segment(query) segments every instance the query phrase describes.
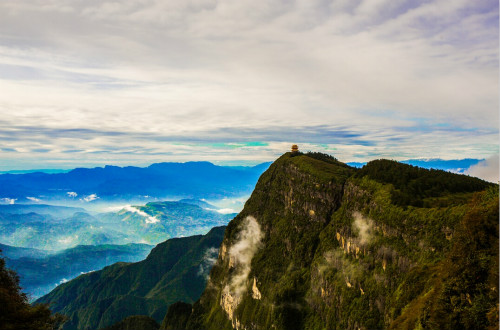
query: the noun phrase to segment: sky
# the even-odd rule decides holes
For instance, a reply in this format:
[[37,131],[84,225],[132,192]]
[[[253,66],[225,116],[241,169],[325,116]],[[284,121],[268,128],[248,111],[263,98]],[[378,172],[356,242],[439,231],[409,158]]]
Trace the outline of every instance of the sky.
[[432,158],[451,159],[475,158],[493,160],[483,164],[498,163],[499,139],[499,12],[498,0],[410,1],[372,0],[273,0],[267,1],[233,0],[73,0],[2,0],[0,4],[0,170],[87,167],[105,165],[147,165],[155,162],[205,160],[220,164],[252,164],[273,160],[297,143],[301,149],[328,153],[345,162],[362,162],[377,158],[404,159]]

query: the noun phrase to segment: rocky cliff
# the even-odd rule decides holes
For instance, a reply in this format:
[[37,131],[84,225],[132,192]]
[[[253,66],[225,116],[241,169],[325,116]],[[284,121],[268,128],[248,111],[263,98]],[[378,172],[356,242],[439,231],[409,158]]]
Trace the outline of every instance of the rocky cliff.
[[162,324],[163,329],[398,329],[498,328],[498,186],[474,178],[437,171],[424,170],[390,161],[374,161],[361,170],[356,170],[325,155],[288,153],[279,158],[261,177],[244,209],[227,227],[217,260],[201,298],[190,308],[183,307],[169,310]]

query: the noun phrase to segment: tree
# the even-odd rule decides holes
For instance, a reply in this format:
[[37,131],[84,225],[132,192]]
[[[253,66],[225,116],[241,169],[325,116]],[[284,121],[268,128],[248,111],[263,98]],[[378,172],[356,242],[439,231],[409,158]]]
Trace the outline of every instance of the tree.
[[6,268],[5,261],[1,256],[0,258],[0,328],[4,330],[36,330],[48,330],[57,329],[64,321],[64,317],[59,314],[52,314],[47,305],[39,304],[33,306],[29,304],[26,294],[22,292],[19,283],[19,277],[13,270]]

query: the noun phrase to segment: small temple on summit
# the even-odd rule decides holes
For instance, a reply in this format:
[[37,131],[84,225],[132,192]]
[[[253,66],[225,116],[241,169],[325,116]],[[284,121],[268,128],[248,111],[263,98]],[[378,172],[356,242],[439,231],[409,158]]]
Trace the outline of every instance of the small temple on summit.
[[291,151],[293,153],[297,153],[299,149],[298,146],[299,145],[294,144],[293,146],[292,144]]

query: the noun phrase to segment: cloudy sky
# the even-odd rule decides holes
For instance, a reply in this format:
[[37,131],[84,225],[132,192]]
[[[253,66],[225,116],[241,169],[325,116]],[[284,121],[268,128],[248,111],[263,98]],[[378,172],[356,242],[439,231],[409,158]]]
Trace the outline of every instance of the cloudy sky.
[[394,159],[425,158],[457,159],[498,157],[499,141],[499,21],[497,0],[392,1],[388,0],[274,0],[270,1],[230,0],[24,0],[0,1],[0,169],[63,168],[104,165],[144,165],[161,161],[207,160],[223,164],[251,164],[274,159],[296,142],[303,149],[327,152],[344,161],[364,161],[381,157]]

